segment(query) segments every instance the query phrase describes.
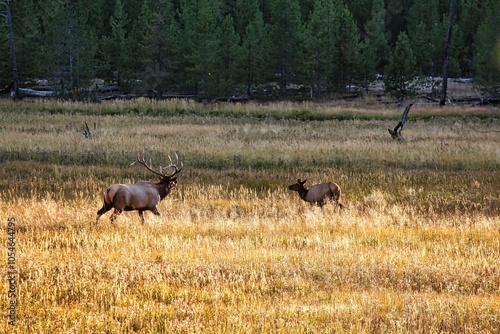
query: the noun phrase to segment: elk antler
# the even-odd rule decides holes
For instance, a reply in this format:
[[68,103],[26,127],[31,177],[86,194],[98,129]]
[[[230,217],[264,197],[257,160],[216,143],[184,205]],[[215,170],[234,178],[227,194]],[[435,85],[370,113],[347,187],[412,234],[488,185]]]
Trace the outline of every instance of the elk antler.
[[138,155],[137,160],[133,161],[130,165],[131,166],[137,163],[138,163],[146,167],[148,170],[161,177],[164,177],[163,173],[155,171],[151,166],[152,165],[151,160],[149,165],[145,162],[144,157],[144,152],[141,158],[139,154]]
[[[169,154],[168,158],[169,157],[170,162],[169,166],[165,167],[166,169],[167,167],[167,173],[166,171],[163,175],[165,176],[172,177],[180,172],[183,168],[183,163],[181,160],[181,166],[179,170],[177,166],[179,159],[177,153],[175,153],[176,158],[176,162],[175,164],[173,163],[171,158]],[[168,175],[167,174],[168,171],[172,169],[172,168],[174,169],[172,173]],[[161,172],[161,168],[160,166],[160,170]]]
[[[138,157],[137,160],[133,161],[130,165],[131,166],[137,163],[141,164],[145,167],[150,171],[158,176],[162,177],[171,177],[178,173],[182,170],[183,166],[182,160],[181,163],[181,167],[182,168],[178,169],[177,164],[172,163],[170,156],[169,157],[170,162],[169,166],[165,167],[167,168],[167,172],[163,173],[160,165],[160,171],[158,172],[153,169],[152,166],[151,159],[149,165],[145,162],[144,157],[144,152],[142,156],[142,158],[138,153]],[[168,171],[172,169],[173,167],[174,171],[172,174],[167,174]],[[176,153],[177,161],[178,163],[178,157]]]

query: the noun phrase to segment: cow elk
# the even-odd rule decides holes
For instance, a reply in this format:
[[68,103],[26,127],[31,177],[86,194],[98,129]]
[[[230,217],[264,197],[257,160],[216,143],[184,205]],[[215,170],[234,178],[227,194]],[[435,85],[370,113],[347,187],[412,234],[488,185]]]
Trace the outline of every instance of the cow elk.
[[149,166],[144,160],[144,155],[138,156],[137,160],[133,161],[130,166],[137,163],[143,165],[145,168],[159,177],[159,182],[155,183],[146,181],[140,181],[134,184],[115,184],[110,186],[104,193],[104,202],[102,207],[97,213],[96,223],[103,214],[114,208],[114,211],[109,220],[113,223],[117,216],[124,211],[132,211],[137,210],[143,224],[144,222],[144,211],[151,211],[156,215],[160,215],[157,207],[160,201],[166,197],[177,184],[177,178],[175,175],[182,171],[183,165],[181,161],[180,169],[177,165],[179,159],[176,153],[177,162],[173,163],[169,155],[170,164],[166,168],[164,173],[160,165],[159,172],[154,170],[151,165],[151,160]]
[[290,185],[289,189],[293,191],[297,191],[299,195],[304,201],[308,202],[312,205],[319,205],[321,208],[328,201],[335,201],[341,209],[343,206],[340,202],[341,190],[338,184],[330,182],[314,185],[310,189],[306,189],[304,186],[307,180],[302,181],[298,179],[296,184]]

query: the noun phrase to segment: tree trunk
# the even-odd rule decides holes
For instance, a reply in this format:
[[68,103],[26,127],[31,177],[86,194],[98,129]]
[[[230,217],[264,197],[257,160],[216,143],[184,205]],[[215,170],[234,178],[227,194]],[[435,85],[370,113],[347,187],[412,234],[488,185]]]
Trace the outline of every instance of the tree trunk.
[[10,51],[11,58],[13,70],[13,97],[16,101],[20,99],[19,86],[19,82],[17,65],[15,49],[13,32],[11,16],[10,9],[10,1],[8,0],[4,2],[6,12],[3,16],[5,17],[8,31]]
[[444,106],[446,102],[447,87],[448,79],[448,72],[449,60],[451,53],[451,41],[453,25],[453,21],[455,4],[455,0],[450,0],[450,7],[448,27],[448,31],[445,49],[445,56],[443,68],[442,96],[440,102],[440,106]]

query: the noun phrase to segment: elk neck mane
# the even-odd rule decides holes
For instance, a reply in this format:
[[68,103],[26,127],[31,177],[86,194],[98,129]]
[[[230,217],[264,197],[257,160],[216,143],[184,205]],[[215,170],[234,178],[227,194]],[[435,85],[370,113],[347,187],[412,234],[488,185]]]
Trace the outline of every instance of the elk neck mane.
[[306,200],[307,195],[309,190],[302,186],[300,190],[298,190],[299,196],[304,200]]
[[144,185],[156,188],[161,199],[165,198],[169,193],[170,192],[170,188],[169,186],[172,181],[176,181],[176,177],[172,178],[168,177],[163,177],[165,178],[161,178],[158,182],[144,181],[139,181],[135,184],[144,186]]

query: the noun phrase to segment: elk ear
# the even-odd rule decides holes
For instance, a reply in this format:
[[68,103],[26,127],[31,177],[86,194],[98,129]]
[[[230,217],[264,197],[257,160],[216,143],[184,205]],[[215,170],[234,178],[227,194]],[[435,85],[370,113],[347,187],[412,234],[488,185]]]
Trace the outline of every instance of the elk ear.
[[305,181],[299,182],[302,186],[303,185],[306,183],[307,179],[303,180]]
[[297,183],[300,184],[301,182],[300,178],[299,180],[298,178]]

